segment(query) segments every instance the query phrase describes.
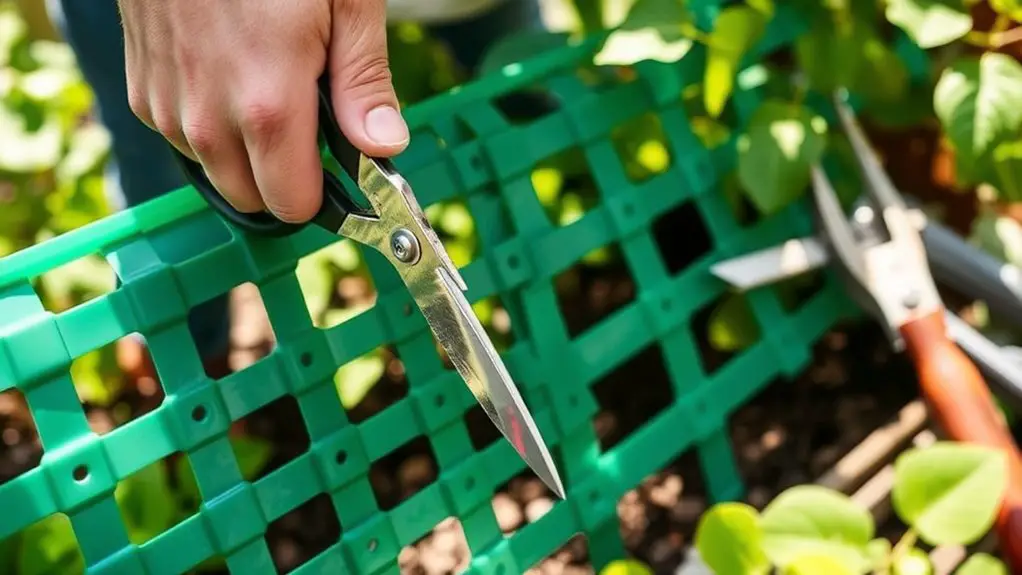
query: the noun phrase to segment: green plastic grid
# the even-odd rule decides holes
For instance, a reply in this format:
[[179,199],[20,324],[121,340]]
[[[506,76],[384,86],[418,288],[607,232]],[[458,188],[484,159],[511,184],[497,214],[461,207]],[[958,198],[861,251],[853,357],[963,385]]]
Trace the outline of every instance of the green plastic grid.
[[[232,573],[275,573],[264,537],[266,525],[319,494],[329,494],[343,530],[343,538],[294,573],[398,573],[397,553],[451,515],[462,520],[472,555],[471,572],[505,575],[526,570],[580,532],[586,534],[596,567],[624,554],[614,507],[619,496],[690,447],[697,450],[712,500],[735,499],[743,494],[725,424],[730,413],[776,377],[796,374],[807,362],[811,344],[839,318],[856,313],[829,275],[820,291],[795,311],[786,312],[770,288],[748,294],[763,338],[709,375],[701,364],[690,322],[694,313],[723,294],[726,288],[707,273],[712,262],[812,230],[802,204],[743,228],[735,220],[716,179],[735,162],[734,141],[709,153],[691,131],[679,97],[684,86],[700,81],[705,54],[699,45],[677,64],[639,63],[635,80],[586,85],[574,72],[592,57],[593,42],[548,54],[409,109],[412,145],[396,162],[425,206],[450,199],[465,199],[480,232],[480,255],[462,270],[471,302],[497,294],[510,313],[516,343],[503,355],[556,458],[569,495],[542,518],[505,538],[489,505],[493,489],[525,469],[509,444],[501,440],[476,453],[461,416],[475,403],[455,373],[444,368],[421,315],[406,312],[409,295],[382,256],[364,250],[379,295],[375,307],[329,330],[313,327],[295,275],[296,261],[335,240],[313,228],[281,241],[245,236],[224,225],[189,188],[0,260],[0,391],[17,388],[27,398],[45,451],[41,466],[0,487],[0,539],[59,511],[69,516],[91,574],[180,573],[214,556],[224,556]],[[158,409],[101,437],[91,432],[68,375],[71,360],[136,331],[146,337],[167,398]],[[207,378],[186,328],[186,310],[247,281],[258,286],[278,342],[274,352],[244,370],[217,381]],[[118,481],[175,452],[187,453],[202,496],[200,512],[139,547],[130,543],[112,493]],[[602,377],[653,344],[662,349],[675,401],[612,449],[602,453],[590,421],[597,408],[590,388]],[[636,300],[574,338],[567,335],[552,279],[595,248],[618,245],[636,284]],[[297,399],[311,442],[308,452],[253,484],[243,481],[226,435],[231,423],[287,394]],[[363,423],[349,423],[331,380],[336,368],[384,344],[394,344],[407,369],[409,395]],[[573,147],[581,148],[601,195],[600,204],[563,228],[550,223],[531,186],[530,171],[537,162]],[[98,251],[114,266],[123,284],[115,291],[58,315],[46,312],[29,282],[43,272]],[[380,511],[367,478],[369,465],[420,434],[428,437],[439,464],[438,480],[388,512]],[[639,184],[629,180],[609,141],[611,129],[649,111],[661,120],[673,161],[670,169]],[[669,274],[650,231],[656,218],[684,204],[695,205],[713,242],[713,249],[679,273]],[[494,107],[492,99],[539,82],[562,102],[556,112],[512,127]],[[755,57],[790,42],[800,29],[801,20],[781,7]],[[741,123],[761,98],[753,82],[741,83],[733,103]],[[708,2],[702,17],[712,19],[714,7]]]

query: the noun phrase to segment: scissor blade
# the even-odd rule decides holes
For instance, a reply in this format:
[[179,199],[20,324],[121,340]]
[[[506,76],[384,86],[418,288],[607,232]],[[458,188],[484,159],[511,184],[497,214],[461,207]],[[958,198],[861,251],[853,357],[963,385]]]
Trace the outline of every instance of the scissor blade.
[[456,369],[490,419],[539,478],[560,498],[564,499],[564,490],[556,468],[534,421],[505,367],[454,278],[443,267],[436,268],[432,286],[418,285],[414,291],[421,309],[436,338],[446,351]]
[[810,236],[786,241],[780,245],[719,262],[710,267],[712,273],[738,290],[746,291],[796,276],[821,267],[827,264],[829,256],[824,245],[818,238]]

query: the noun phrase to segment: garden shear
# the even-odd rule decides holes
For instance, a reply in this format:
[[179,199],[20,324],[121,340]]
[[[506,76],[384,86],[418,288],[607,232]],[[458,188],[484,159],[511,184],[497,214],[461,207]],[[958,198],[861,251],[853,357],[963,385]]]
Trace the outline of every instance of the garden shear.
[[[1008,456],[1009,484],[996,525],[1000,543],[1014,573],[1022,573],[1022,458],[977,367],[947,336],[945,309],[930,272],[923,241],[911,214],[885,173],[848,105],[840,98],[834,98],[837,112],[853,150],[864,181],[865,192],[850,218],[846,216],[833,187],[820,165],[811,167],[813,211],[824,240],[820,245],[853,300],[879,320],[896,351],[906,350],[916,368],[922,393],[936,421],[952,439],[997,448]],[[710,271],[727,282],[741,276],[741,267],[764,266],[764,260],[755,254],[717,263]],[[806,252],[801,255],[808,259],[821,256]],[[751,274],[764,274],[764,270],[751,269]]]
[[[393,265],[418,305],[433,333],[473,395],[495,425],[539,478],[563,500],[564,492],[557,470],[533,419],[504,365],[463,294],[467,287],[423,213],[409,185],[388,159],[364,156],[342,135],[332,109],[329,81],[326,74],[319,79],[319,131],[332,155],[370,203],[371,209],[360,208],[349,196],[340,179],[325,168],[323,206],[310,223],[375,249]],[[240,229],[262,235],[278,237],[296,232],[304,226],[286,223],[267,212],[252,214],[238,212],[218,193],[199,164],[177,152],[186,174],[202,197],[228,221]]]

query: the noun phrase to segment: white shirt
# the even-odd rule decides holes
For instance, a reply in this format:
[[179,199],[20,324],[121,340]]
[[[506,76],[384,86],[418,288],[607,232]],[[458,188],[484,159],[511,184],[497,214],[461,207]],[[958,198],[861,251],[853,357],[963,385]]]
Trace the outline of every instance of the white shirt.
[[389,21],[412,21],[430,24],[451,22],[465,19],[475,16],[492,8],[500,2],[509,0],[387,0],[387,16]]

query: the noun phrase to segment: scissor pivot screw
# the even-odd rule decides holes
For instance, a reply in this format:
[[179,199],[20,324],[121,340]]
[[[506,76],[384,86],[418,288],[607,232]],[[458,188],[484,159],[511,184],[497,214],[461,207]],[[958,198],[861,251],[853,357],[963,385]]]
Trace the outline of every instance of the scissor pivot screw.
[[407,264],[415,264],[419,259],[421,254],[419,242],[414,234],[407,229],[401,228],[392,233],[390,242],[392,252],[396,259]]

